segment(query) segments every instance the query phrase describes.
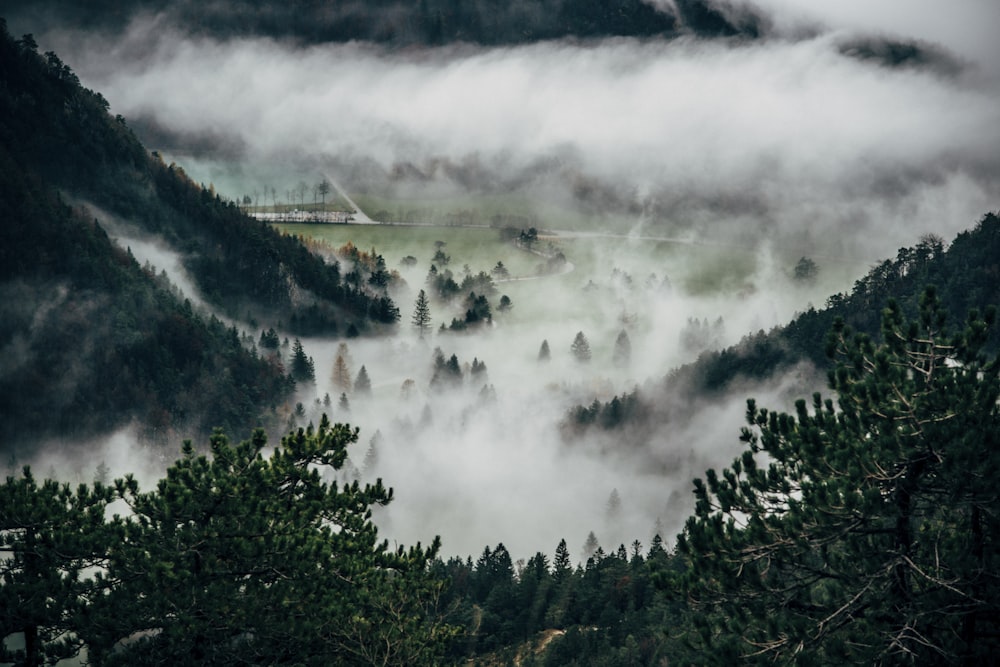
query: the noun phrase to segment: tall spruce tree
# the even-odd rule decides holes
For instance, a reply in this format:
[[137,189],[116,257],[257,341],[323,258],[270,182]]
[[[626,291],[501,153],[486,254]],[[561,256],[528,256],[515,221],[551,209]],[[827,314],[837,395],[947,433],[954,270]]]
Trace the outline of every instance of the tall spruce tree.
[[431,317],[430,312],[429,301],[425,292],[422,288],[418,294],[413,313],[412,320],[413,325],[418,331],[421,338],[426,334],[430,327]]
[[971,313],[962,332],[949,336],[933,289],[922,297],[919,321],[907,321],[894,302],[884,311],[881,345],[837,323],[831,335],[831,346],[842,358],[829,380],[838,402],[815,395],[811,410],[800,400],[793,415],[771,412],[748,400],[748,426],[742,432],[748,450],[720,475],[711,470],[695,484],[697,506],[677,544],[689,562],[688,594],[702,623],[707,655],[728,663],[738,656],[789,664],[987,664],[1000,652],[1000,500],[995,475],[1000,466],[999,361],[986,359],[981,348],[995,313]]

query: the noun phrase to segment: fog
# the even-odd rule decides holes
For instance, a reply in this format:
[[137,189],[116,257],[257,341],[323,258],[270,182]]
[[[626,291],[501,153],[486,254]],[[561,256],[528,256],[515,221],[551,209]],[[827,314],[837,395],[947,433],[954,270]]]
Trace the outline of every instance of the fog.
[[[422,287],[433,248],[414,248],[418,266],[401,270],[406,283],[393,294],[403,314],[399,334],[389,338],[347,341],[352,378],[364,364],[373,384],[371,398],[349,394],[350,412],[339,407],[331,373],[341,340],[303,340],[316,365],[317,385],[301,391],[306,423],[324,410],[363,429],[350,461],[363,478],[384,477],[397,499],[375,517],[384,535],[404,545],[442,535],[445,554],[475,554],[502,541],[518,559],[566,540],[576,558],[590,530],[607,551],[637,538],[647,546],[657,521],[669,540],[692,509],[691,478],[736,457],[746,396],[778,410],[822,385],[805,366],[764,386],[743,386],[721,401],[690,402],[682,415],[663,404],[664,420],[640,438],[598,434],[566,439],[559,426],[570,408],[639,388],[644,394],[702,350],[681,344],[688,317],[725,322],[710,346],[735,344],[744,334],[776,326],[850,285],[873,262],[931,232],[948,239],[997,206],[1000,164],[1000,53],[992,34],[1000,24],[1000,9],[986,2],[843,3],[821,7],[793,0],[759,0],[755,6],[772,17],[772,33],[762,40],[646,40],[560,41],[498,49],[464,45],[393,50],[362,43],[302,45],[263,38],[222,40],[194,36],[162,16],[138,16],[122,34],[86,33],[69,27],[35,35],[43,50],[55,50],[134,127],[145,144],[181,164],[191,176],[234,198],[271,186],[281,192],[298,181],[328,173],[351,194],[458,209],[472,208],[486,196],[567,239],[584,230],[618,234],[585,263],[566,250],[576,271],[497,286],[516,306],[487,329],[464,335],[434,333],[421,340],[409,325],[416,291]],[[703,289],[692,279],[703,248],[745,249],[748,266]],[[485,361],[488,374],[455,389],[431,389],[435,347],[464,364]],[[795,258],[815,256],[822,270],[820,283],[803,286],[788,279]],[[568,350],[577,331],[584,331],[594,349],[591,364],[577,364]],[[630,365],[611,365],[613,343],[624,328],[632,341]],[[886,54],[892,44],[915,45],[920,55],[894,63]],[[461,312],[434,304],[434,329]],[[653,239],[679,240],[664,256],[650,255]],[[549,364],[537,361],[543,339],[552,347]],[[621,498],[620,512],[607,507],[613,489]],[[613,268],[633,276],[632,286],[622,285]],[[136,254],[161,250],[132,241]],[[127,222],[114,230],[128,244]],[[376,431],[382,438],[364,462]],[[471,260],[455,256],[452,270]]]

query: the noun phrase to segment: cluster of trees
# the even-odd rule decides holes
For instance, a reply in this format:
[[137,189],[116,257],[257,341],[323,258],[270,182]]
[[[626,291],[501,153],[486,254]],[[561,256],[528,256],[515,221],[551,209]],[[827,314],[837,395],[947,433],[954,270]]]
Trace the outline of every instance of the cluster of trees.
[[658,535],[647,552],[638,541],[608,554],[597,544],[582,564],[575,565],[565,540],[560,541],[552,559],[540,551],[526,561],[514,562],[503,544],[485,548],[477,560],[456,558],[436,561],[431,570],[448,582],[441,599],[450,610],[448,621],[463,629],[448,653],[455,664],[468,659],[474,664],[521,665],[656,665],[667,659],[680,662],[680,644],[669,632],[683,622],[683,607],[655,584],[674,566],[675,558],[665,549]]
[[[440,331],[463,331],[493,322],[493,308],[488,300],[498,292],[493,278],[500,280],[509,279],[509,272],[501,261],[489,273],[482,271],[474,274],[466,264],[461,284],[457,283],[454,275],[449,268],[438,269],[438,264],[445,265],[452,259],[444,250],[445,242],[435,241],[435,253],[426,280],[431,297],[446,307],[453,304],[460,295],[466,295],[462,302],[465,312],[461,318],[454,317],[450,324],[441,323]],[[422,337],[429,331],[431,322],[430,299],[427,291],[421,289],[415,302],[412,323]],[[502,295],[496,308],[500,312],[506,312],[513,308],[513,301],[506,295]]]
[[[301,208],[306,209],[306,194],[311,191],[313,202],[313,211],[319,206],[321,211],[326,209],[325,199],[332,191],[334,185],[324,176],[319,182],[311,185],[302,180],[298,182],[295,186],[284,191],[285,200],[279,199],[280,192],[274,186],[264,185],[262,191],[255,189],[250,193],[243,194],[238,200],[244,211],[250,212],[251,208],[256,212],[261,210],[261,206],[266,206],[269,198],[271,202],[271,211],[278,212],[283,206],[285,211],[294,206],[297,197]],[[260,204],[263,196],[264,203]]]
[[[327,479],[343,465],[358,432],[343,424],[331,425],[324,417],[317,428],[294,431],[266,458],[266,436],[257,430],[249,440],[234,445],[220,431],[211,437],[208,455],[198,454],[190,443],[153,490],[142,492],[133,477],[73,488],[48,480],[39,484],[29,470],[0,486],[0,543],[8,555],[0,563],[0,637],[21,636],[22,649],[0,648],[0,661],[36,666],[83,653],[90,665],[254,664],[437,664],[454,633],[437,609],[446,583],[430,568],[440,543],[390,550],[370,520],[371,507],[390,503],[394,494],[380,483],[339,485]],[[127,507],[128,514],[108,516],[112,502]]]

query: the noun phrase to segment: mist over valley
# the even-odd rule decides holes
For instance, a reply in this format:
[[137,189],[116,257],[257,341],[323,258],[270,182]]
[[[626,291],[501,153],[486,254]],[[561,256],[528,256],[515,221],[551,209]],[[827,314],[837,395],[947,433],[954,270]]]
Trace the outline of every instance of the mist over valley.
[[[9,488],[23,468],[75,485],[135,476],[116,490],[138,515],[156,516],[138,490],[168,494],[165,479],[199,480],[194,451],[231,464],[244,455],[209,438],[217,425],[237,444],[261,426],[269,442],[243,463],[296,489],[299,472],[281,467],[285,451],[301,457],[302,477],[331,495],[358,493],[349,511],[372,521],[398,559],[382,569],[431,572],[449,582],[452,610],[396,637],[436,636],[433,652],[520,661],[534,631],[618,625],[569,610],[576,597],[549,598],[522,633],[500,625],[481,573],[510,560],[513,585],[618,558],[648,590],[669,591],[704,502],[695,492],[746,451],[747,398],[778,412],[832,385],[826,335],[841,321],[878,340],[882,311],[893,298],[912,319],[927,308],[922,288],[932,283],[951,321],[971,327],[1000,299],[996,265],[1000,155],[1000,55],[990,31],[1000,26],[1000,10],[980,3],[844,3],[820,9],[793,0],[625,2],[614,16],[591,2],[553,2],[543,17],[528,3],[472,3],[452,13],[444,3],[331,3],[327,11],[152,1],[89,15],[55,0],[6,8],[0,203],[5,213],[0,344],[1,437]],[[631,634],[644,637],[642,665],[678,650],[660,629],[681,602],[671,602],[608,641],[623,652]],[[310,526],[348,541],[350,519],[331,531],[321,512]],[[606,655],[577,636],[557,650]],[[360,429],[356,443],[336,428],[325,432],[324,418]],[[435,623],[445,618],[466,638],[449,643]],[[313,439],[334,438],[336,455],[311,453]],[[355,643],[355,637],[314,647],[319,656]],[[975,342],[994,355],[998,340],[992,329]],[[459,590],[464,566],[473,578],[466,605]],[[115,664],[115,653],[94,651],[96,664]],[[631,592],[635,613],[654,595]],[[254,640],[249,619],[234,637]],[[281,597],[270,582],[254,595]],[[559,660],[535,645],[537,660]]]

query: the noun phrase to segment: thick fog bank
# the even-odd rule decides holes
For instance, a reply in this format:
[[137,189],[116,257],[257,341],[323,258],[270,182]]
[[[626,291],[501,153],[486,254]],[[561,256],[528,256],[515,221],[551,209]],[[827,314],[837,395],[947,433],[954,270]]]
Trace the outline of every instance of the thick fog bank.
[[[871,26],[846,9],[812,17],[792,3],[773,1],[773,13],[786,19],[785,37],[743,42],[718,40],[544,42],[513,48],[448,47],[394,51],[359,43],[304,47],[263,39],[220,41],[188,37],[162,19],[135,20],[124,35],[94,37],[68,29],[44,35],[89,85],[102,91],[117,111],[133,121],[149,144],[185,163],[197,179],[214,180],[232,197],[280,182],[282,172],[328,170],[352,190],[414,198],[501,194],[532,202],[540,213],[554,205],[592,220],[751,242],[760,238],[876,260],[929,231],[949,237],[983,211],[995,208],[1000,169],[1000,108],[995,66],[984,58],[995,50],[982,37],[981,17],[963,3],[936,23],[927,11],[905,12],[891,32],[883,12],[873,12]],[[791,25],[815,25],[808,35],[796,37]]]
[[[472,333],[439,333],[464,307],[433,302],[431,329],[422,339],[409,324],[435,248],[413,247],[414,266],[384,257],[405,281],[392,292],[402,314],[398,335],[377,339],[303,339],[302,344],[315,363],[316,384],[300,383],[297,401],[281,408],[289,424],[317,423],[321,412],[362,429],[342,478],[386,479],[397,499],[375,517],[384,535],[405,545],[442,535],[445,554],[475,554],[502,541],[516,558],[552,551],[563,537],[577,559],[591,530],[607,551],[660,530],[669,540],[691,511],[691,479],[736,457],[747,395],[771,409],[786,410],[823,383],[805,366],[762,386],[742,385],[724,397],[653,406],[658,418],[646,432],[588,432],[568,438],[564,421],[570,408],[634,391],[651,398],[671,369],[761,329],[767,330],[850,286],[874,262],[932,232],[948,239],[997,205],[1000,182],[1000,99],[994,45],[984,26],[997,26],[997,10],[970,0],[940,10],[926,2],[873,7],[852,1],[821,10],[790,0],[763,0],[757,4],[773,14],[774,36],[756,41],[634,40],[541,43],[490,49],[466,45],[391,51],[363,43],[305,46],[259,38],[224,41],[192,37],[160,17],[136,19],[123,34],[88,33],[68,27],[36,36],[44,51],[52,49],[129,121],[149,147],[179,162],[191,176],[230,196],[290,187],[302,178],[329,176],[364,203],[436,201],[438,210],[466,210],[488,198],[493,211],[521,214],[544,230],[606,232],[610,237],[565,234],[566,272],[497,284],[497,295],[509,294],[515,306]],[[176,255],[96,212],[142,263],[149,259],[195,300]],[[150,451],[131,447],[124,432],[95,454],[86,468],[106,460],[113,476],[147,468]],[[818,282],[792,280],[793,263],[801,254],[817,259]],[[473,274],[494,268],[446,246],[459,281],[465,262]],[[586,335],[592,358],[582,363],[570,349],[578,332]],[[704,248],[725,249],[708,267]],[[622,331],[629,341],[627,358],[619,355]],[[363,366],[371,392],[357,388]],[[77,464],[71,474],[86,479],[88,471]],[[287,369],[289,349],[278,350]]]

